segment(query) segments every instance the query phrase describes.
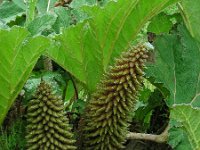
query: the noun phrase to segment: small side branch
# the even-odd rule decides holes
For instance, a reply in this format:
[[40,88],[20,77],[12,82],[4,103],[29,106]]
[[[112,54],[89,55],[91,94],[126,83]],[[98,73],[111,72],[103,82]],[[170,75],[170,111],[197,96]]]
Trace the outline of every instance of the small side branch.
[[[70,77],[70,79],[72,82],[75,92],[74,99],[73,97],[65,107],[66,108],[68,108],[70,105],[71,107],[71,105],[75,100],[79,99],[78,92],[78,90],[75,82],[74,79],[70,73],[68,71],[68,73]],[[67,95],[63,96],[66,97],[66,96]]]
[[167,142],[168,136],[169,124],[166,129],[159,135],[148,134],[142,133],[135,133],[131,132],[127,134],[127,139],[138,140],[146,140],[155,142],[159,143],[163,143]]

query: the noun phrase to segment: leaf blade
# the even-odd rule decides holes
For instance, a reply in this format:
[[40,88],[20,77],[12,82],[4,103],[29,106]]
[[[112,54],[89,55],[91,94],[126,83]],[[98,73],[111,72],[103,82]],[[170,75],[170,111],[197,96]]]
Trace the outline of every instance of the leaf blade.
[[[119,56],[121,52],[126,50],[130,47],[130,43],[136,38],[137,34],[146,22],[150,19],[169,4],[177,2],[179,0],[155,0],[150,3],[146,0],[136,0],[132,1],[126,0],[119,0],[116,2],[112,1],[105,6],[105,8],[101,8],[96,6],[90,7],[84,7],[83,9],[90,17],[89,19],[73,27],[64,30],[63,35],[59,35],[56,40],[61,43],[60,49],[55,52],[54,48],[48,50],[48,56],[54,60],[66,70],[68,71],[78,79],[82,82],[85,83],[90,92],[92,92],[96,89],[96,85],[102,77],[103,73],[107,71],[109,65],[113,63],[115,57]],[[75,63],[71,63],[67,59],[71,60]],[[58,51],[62,52],[62,56]]]
[[193,37],[196,38],[200,43],[200,30],[198,28],[200,25],[200,19],[199,21],[200,15],[200,4],[198,0],[192,0],[194,1],[186,0],[182,0],[180,6],[179,4],[180,8],[181,12],[182,10],[182,16],[188,29]]
[[178,106],[174,106],[172,109],[170,118],[177,120],[178,122],[182,124],[182,126],[178,128],[181,129],[187,133],[188,138],[191,148],[191,150],[198,150],[200,147],[200,142],[199,138],[200,136],[200,132],[199,130],[200,126],[199,119],[198,119],[195,117],[200,115],[200,110],[196,108],[196,109],[192,107],[189,105],[176,105]]
[[46,38],[42,37],[29,38],[28,35],[29,35],[28,31],[23,28],[17,27],[15,27],[10,30],[0,30],[0,42],[1,40],[0,49],[0,54],[1,52],[0,59],[0,88],[2,89],[0,92],[1,97],[0,98],[0,104],[2,108],[0,111],[1,111],[0,120],[0,124],[1,124],[7,112],[22,88],[33,68],[37,60],[41,54],[45,49],[47,46],[49,42]]
[[[170,35],[160,36],[155,44],[156,50],[156,55],[157,59],[155,64],[149,64],[148,68],[146,72],[148,76],[152,76],[156,78],[157,82],[165,83],[164,85],[170,92],[170,96],[166,99],[170,106],[176,104],[180,104],[184,103],[186,104],[190,104],[195,107],[200,107],[199,98],[199,94],[200,90],[199,85],[200,84],[199,80],[200,68],[199,64],[200,64],[199,58],[200,56],[199,48],[199,43],[192,38],[186,28],[185,29],[182,25],[179,29],[179,36],[174,35]],[[194,88],[188,88],[192,86]]]
[[2,3],[0,6],[0,13],[1,11],[0,16],[0,18],[4,21],[6,22],[4,23],[8,23],[16,19],[16,17],[21,16],[26,13],[25,12],[25,11],[17,5],[15,3],[6,1],[7,2]]

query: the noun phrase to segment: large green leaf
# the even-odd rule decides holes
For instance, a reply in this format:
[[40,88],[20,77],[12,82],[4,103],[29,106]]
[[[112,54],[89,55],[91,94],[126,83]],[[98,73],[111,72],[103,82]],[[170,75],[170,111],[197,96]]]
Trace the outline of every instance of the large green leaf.
[[26,1],[22,0],[12,0],[17,6],[24,10],[26,10]]
[[174,150],[191,150],[191,147],[187,136],[185,132],[180,128],[174,128],[174,127],[170,129],[169,134],[170,132],[169,136],[169,140],[168,143],[173,149]]
[[83,9],[93,18],[89,22],[95,35],[98,42],[100,44],[104,59],[103,60],[104,69],[106,70],[107,66],[110,62],[112,63],[115,57],[120,55],[121,52],[130,48],[130,42],[135,39],[137,35],[140,31],[143,26],[154,16],[158,14],[159,12],[170,4],[178,1],[174,0],[155,0],[151,1],[151,3],[147,0],[131,0],[133,1],[125,0],[119,0],[116,2],[113,1],[107,4],[105,8],[95,7],[87,7]]
[[157,82],[164,83],[164,87],[166,87],[170,91],[170,95],[167,99],[167,101],[170,105],[177,104],[183,104],[181,103],[190,104],[196,107],[200,107],[200,47],[199,43],[192,38],[186,28],[179,26],[179,35],[166,35],[158,37],[158,39],[155,44],[156,52],[156,63],[148,66],[147,72],[147,76],[151,76],[155,77]]
[[180,10],[182,11],[182,15],[186,24],[186,25],[193,37],[195,37],[200,43],[200,32],[199,28],[200,24],[200,1],[198,0],[182,0],[181,4],[180,5]]
[[[173,136],[181,136],[182,133],[183,135],[184,136],[180,137],[180,140],[174,148],[176,150],[199,150],[200,148],[200,139],[199,141],[200,133],[200,122],[199,118],[200,114],[200,109],[197,109],[193,108],[189,105],[178,105],[174,107],[173,107],[171,111],[171,115],[170,118],[173,119],[174,119],[181,124],[177,129],[180,131],[174,134],[176,135]],[[170,132],[170,135],[174,133],[172,132]],[[185,137],[188,137],[188,139],[185,139]],[[183,145],[187,143],[188,145]],[[182,142],[184,141],[185,143]],[[170,137],[171,139],[171,136]]]
[[56,20],[56,16],[51,14],[45,14],[36,18],[32,21],[29,23],[27,27],[29,31],[32,35],[36,35],[41,33],[43,31],[47,29],[51,29],[52,25],[54,24]]
[[169,33],[170,29],[172,28],[173,24],[170,19],[171,19],[171,16],[164,13],[160,13],[160,14],[153,18],[147,29],[149,33],[150,32],[157,34],[168,33]]
[[[156,79],[155,82],[165,83],[162,85],[167,88],[170,92],[170,96],[167,97],[167,101],[172,108],[171,113],[171,119],[173,119],[181,124],[180,126],[174,126],[170,131],[170,137],[169,141],[176,150],[199,150],[200,143],[199,139],[200,135],[199,128],[200,130],[200,123],[198,117],[200,114],[199,106],[200,108],[200,58],[200,44],[194,39],[183,25],[178,27],[178,34],[170,35],[165,35],[157,37],[155,44],[156,55],[156,59],[155,64],[149,65],[147,71],[146,69],[147,76],[152,76]],[[191,145],[184,146],[187,142]],[[172,124],[172,121],[169,123]]]
[[[50,12],[51,11],[56,7],[54,7],[55,3],[59,1],[60,0],[49,0],[51,1],[43,0],[38,0],[37,7],[36,5],[38,12],[39,15],[43,14],[47,12],[47,10],[48,8]],[[49,3],[49,7],[48,5]]]
[[91,30],[88,30],[88,26],[83,23],[64,31],[64,33],[56,37],[56,40],[60,41],[61,45],[61,46],[57,45],[53,45],[53,48],[50,48],[49,54],[51,58],[60,64],[60,65],[74,75],[81,81],[85,83],[91,88],[94,88],[100,77],[100,76],[103,72],[102,64],[100,59],[102,59],[101,52],[99,47],[97,41],[93,41],[94,37]]
[[76,8],[74,9],[79,8],[86,5],[93,5],[97,3],[97,1],[95,0],[79,0],[77,1],[75,0],[70,3],[70,7],[74,8]]
[[56,40],[60,42],[62,46],[55,46],[49,50],[48,55],[60,65],[67,70],[77,78],[81,81],[85,83],[90,91],[94,91],[96,86],[103,74],[106,70],[108,65],[113,63],[114,57],[119,56],[120,53],[130,48],[130,42],[136,38],[137,34],[146,22],[161,11],[164,8],[173,3],[179,0],[152,0],[150,3],[149,0],[118,0],[117,2],[113,1],[109,3],[103,8],[97,6],[89,7],[84,7],[83,10],[91,17],[89,20],[79,24],[74,27],[69,28],[65,30],[63,34],[56,37]]
[[38,37],[32,38],[28,37],[29,35],[28,31],[23,28],[17,27],[15,27],[10,30],[0,30],[0,90],[0,124],[1,124],[7,112],[22,88],[33,68],[38,58],[44,50],[45,50],[49,43],[47,39],[43,37]]
[[56,32],[56,33],[60,33],[61,29],[66,28],[69,26],[70,26],[71,20],[71,10],[67,9],[63,7],[58,7],[54,9],[55,13],[56,13],[57,17],[55,24],[54,23],[53,27]]
[[0,19],[6,22],[6,23],[10,23],[8,22],[15,20],[17,16],[23,16],[21,15],[25,14],[25,10],[24,10],[14,3],[15,2],[10,1],[7,1],[3,2],[0,6]]

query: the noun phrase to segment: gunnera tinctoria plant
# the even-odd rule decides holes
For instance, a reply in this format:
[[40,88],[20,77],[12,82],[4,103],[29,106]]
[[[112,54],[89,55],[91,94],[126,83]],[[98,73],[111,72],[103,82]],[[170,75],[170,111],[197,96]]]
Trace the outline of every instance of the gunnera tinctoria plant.
[[70,128],[68,119],[64,111],[64,106],[63,102],[61,98],[53,94],[52,93],[50,85],[42,81],[39,86],[38,85],[37,91],[33,99],[28,103],[27,116],[27,134],[26,138],[27,142],[26,149],[29,150],[73,150],[77,148],[74,146],[75,140],[73,139],[73,135],[71,132],[71,128]]
[[134,108],[134,104],[137,99],[137,95],[138,91],[141,87],[143,80],[143,70],[145,61],[147,58],[147,50],[145,46],[139,45],[131,50],[123,53],[120,58],[116,60],[114,67],[111,67],[109,71],[98,86],[96,92],[92,94],[91,98],[86,107],[83,125],[83,135],[84,149],[95,150],[115,150],[123,148],[123,144],[126,139],[126,135],[128,131],[128,122],[130,119],[130,114]]

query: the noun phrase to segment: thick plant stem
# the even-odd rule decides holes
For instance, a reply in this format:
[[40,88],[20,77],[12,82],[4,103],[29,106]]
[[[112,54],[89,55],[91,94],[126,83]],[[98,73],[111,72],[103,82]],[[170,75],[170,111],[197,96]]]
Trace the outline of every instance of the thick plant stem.
[[49,57],[45,56],[43,56],[44,69],[47,71],[53,71],[53,66],[52,61]]
[[[47,71],[53,71],[53,66],[52,61],[49,57],[45,56],[43,56],[44,65],[44,69]],[[50,8],[51,0],[48,0],[48,3],[46,12],[48,13]]]
[[[79,99],[78,92],[78,90],[75,82],[71,74],[68,72],[68,73],[70,77],[74,88],[75,94],[74,95],[74,99],[73,97],[65,107],[65,109],[70,107],[74,101]],[[63,96],[66,97],[66,96],[67,95]],[[65,98],[64,97],[64,99],[65,99]]]
[[169,127],[168,125],[167,127],[161,134],[157,135],[150,134],[140,133],[135,133],[131,132],[127,134],[127,139],[138,140],[146,140],[155,142],[159,143],[163,143],[167,142],[168,137],[168,133]]
[[39,0],[27,0],[27,7],[28,5],[27,10],[27,14],[26,12],[27,17],[25,18],[27,18],[26,23],[27,26],[33,19],[34,21],[35,15],[35,11],[36,5],[38,1]]

